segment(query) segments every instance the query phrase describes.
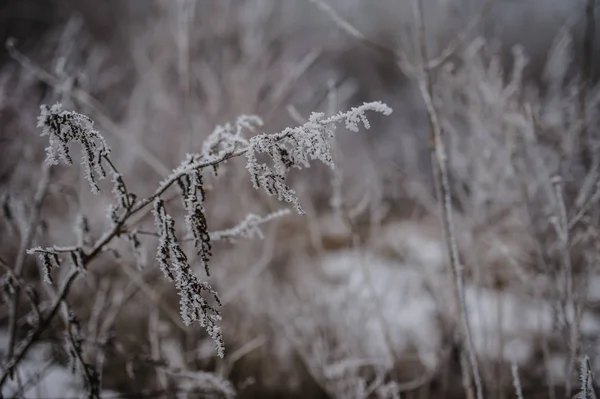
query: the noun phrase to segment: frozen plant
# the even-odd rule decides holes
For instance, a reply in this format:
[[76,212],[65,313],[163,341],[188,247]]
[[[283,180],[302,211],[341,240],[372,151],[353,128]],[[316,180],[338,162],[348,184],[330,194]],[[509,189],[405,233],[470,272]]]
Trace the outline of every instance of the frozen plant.
[[[361,122],[367,130],[371,127],[365,115],[365,111],[374,111],[388,115],[393,111],[388,106],[380,102],[371,102],[327,118],[324,113],[313,113],[307,122],[301,126],[293,128],[288,128],[277,134],[263,134],[252,137],[246,152],[247,168],[250,173],[255,188],[262,188],[270,195],[276,195],[280,201],[283,200],[293,205],[300,214],[304,213],[294,190],[285,183],[287,172],[292,168],[298,168],[309,167],[309,161],[318,160],[333,168],[331,145],[337,123],[344,122],[347,129],[353,131],[358,131]],[[264,163],[260,163],[256,157],[260,154],[267,154],[272,161],[271,166]]]
[[513,385],[517,399],[523,399],[523,397],[522,388],[518,371],[518,367],[516,363],[512,363],[511,368],[512,379],[513,381]]
[[593,382],[593,375],[589,357],[585,354],[580,361],[580,370],[579,374],[580,382],[580,390],[576,397],[578,399],[596,399],[597,397],[594,389]]
[[231,228],[214,232],[211,234],[213,240],[226,240],[234,241],[236,237],[249,238],[257,237],[261,239],[264,238],[263,232],[260,228],[260,225],[291,213],[288,209],[283,209],[269,214],[263,217],[252,213],[249,213],[241,223]]
[[42,104],[37,126],[42,128],[41,136],[49,136],[50,146],[46,148],[47,155],[46,162],[51,165],[57,165],[60,160],[69,165],[73,163],[70,153],[69,144],[75,142],[81,143],[82,148],[82,159],[87,179],[91,186],[92,192],[97,193],[99,189],[97,182],[96,174],[103,178],[107,175],[102,164],[111,152],[103,137],[93,127],[93,121],[87,116],[71,111],[62,111],[62,105],[57,103],[50,107]]
[[[141,245],[137,230],[130,221],[131,217],[152,207],[155,220],[155,235],[158,239],[156,259],[166,278],[174,282],[179,294],[181,317],[186,324],[197,322],[204,327],[215,343],[218,356],[224,356],[224,343],[218,322],[221,317],[219,310],[220,302],[217,292],[194,273],[188,256],[180,244],[175,220],[168,211],[163,196],[171,187],[178,186],[186,215],[184,221],[189,234],[183,241],[193,241],[200,261],[209,275],[209,262],[212,255],[211,242],[215,239],[224,239],[261,237],[260,225],[289,213],[287,208],[263,217],[251,214],[237,226],[210,234],[208,227],[208,216],[205,209],[204,170],[210,168],[216,175],[219,167],[231,158],[245,156],[247,168],[255,188],[262,188],[270,195],[292,204],[299,213],[303,213],[296,194],[285,182],[289,169],[309,167],[310,161],[319,160],[332,168],[331,143],[338,123],[343,122],[348,130],[357,131],[361,123],[367,130],[371,127],[365,115],[368,110],[388,115],[393,111],[382,102],[371,102],[327,118],[321,113],[313,113],[305,124],[273,134],[260,134],[248,139],[243,135],[263,125],[261,119],[255,116],[240,116],[235,123],[218,126],[205,141],[201,153],[188,154],[183,162],[166,178],[161,182],[153,193],[143,198],[129,191],[125,180],[110,158],[110,151],[103,137],[93,127],[93,121],[85,115],[70,111],[63,111],[59,103],[50,107],[42,106],[39,121],[43,136],[50,136],[50,145],[47,150],[47,163],[54,165],[60,160],[72,165],[69,145],[76,142],[83,147],[82,163],[93,192],[99,192],[98,178],[106,177],[106,170],[111,171],[115,203],[110,206],[108,214],[110,221],[108,230],[94,242],[84,215],[76,221],[77,245],[70,247],[38,247],[28,250],[28,254],[38,254],[42,264],[45,280],[52,284],[52,270],[61,265],[63,256],[70,258],[75,268],[63,285],[63,297],[76,276],[86,269],[90,262],[106,250],[115,238],[123,237],[131,242],[135,253]],[[8,371],[12,370],[32,344],[26,343],[9,364]],[[39,326],[47,327],[49,320],[44,320]],[[0,386],[6,379],[6,374],[0,378]]]
[[[166,213],[163,200],[158,197],[154,203],[155,226],[158,231],[159,239],[157,258],[160,268],[168,279],[175,282],[180,296],[180,306],[182,319],[186,325],[190,325],[193,321],[198,321],[207,331],[216,344],[219,356],[224,357],[224,347],[220,328],[216,324],[220,319],[219,311],[208,302],[201,294],[205,292],[213,297],[216,303],[220,305],[219,297],[209,284],[200,280],[192,271],[185,253],[178,242],[175,230],[175,223],[172,217]],[[200,234],[209,241],[209,237],[205,220],[199,224]],[[195,244],[202,248],[204,244]],[[207,263],[205,265],[208,274]],[[205,252],[204,256],[208,256]]]

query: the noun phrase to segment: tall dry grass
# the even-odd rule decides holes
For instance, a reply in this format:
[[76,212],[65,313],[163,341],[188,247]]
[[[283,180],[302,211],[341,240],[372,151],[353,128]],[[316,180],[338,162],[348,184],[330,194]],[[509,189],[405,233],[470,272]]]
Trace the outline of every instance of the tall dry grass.
[[[4,282],[21,263],[23,284],[32,289],[33,300],[44,313],[51,297],[42,284],[34,258],[23,257],[23,241],[42,245],[70,245],[76,237],[71,227],[78,214],[88,215],[92,237],[108,228],[104,210],[112,200],[111,194],[93,196],[77,168],[52,168],[37,217],[35,195],[43,176],[44,143],[34,125],[40,104],[57,102],[90,116],[105,136],[132,192],[149,192],[189,152],[198,151],[213,127],[243,114],[261,115],[266,133],[303,123],[312,110],[330,113],[367,101],[382,100],[395,110],[388,118],[373,119],[370,132],[337,135],[334,172],[317,165],[307,171],[291,174],[289,182],[303,200],[305,217],[292,216],[264,225],[264,238],[215,243],[211,282],[221,297],[226,356],[219,360],[202,329],[182,325],[175,291],[154,265],[154,247],[145,244],[136,261],[126,244],[115,248],[121,256],[103,256],[69,292],[68,302],[81,323],[84,357],[99,369],[105,394],[168,396],[188,392],[191,398],[234,389],[239,397],[476,397],[478,379],[483,397],[557,398],[593,389],[588,371],[596,371],[597,301],[597,115],[595,10],[593,1],[495,1],[482,12],[483,1],[423,2],[421,31],[411,2],[327,1],[331,13],[307,1],[163,1],[118,3],[60,2],[35,35],[11,30],[18,39],[11,58],[6,51],[0,77],[0,173],[2,205],[0,256],[5,263]],[[264,215],[279,208],[277,201],[254,190],[243,164],[231,160],[218,180],[208,182],[206,207],[211,231],[235,226],[249,212]],[[430,148],[430,119],[434,116],[445,147],[455,253],[448,253]],[[3,305],[1,321],[9,333],[12,317],[18,341],[34,328],[26,292],[16,309]],[[54,368],[68,365],[61,345],[64,325],[58,321],[38,342],[54,349],[43,358]],[[462,268],[463,313],[467,316],[472,344],[463,339],[454,288],[457,275],[447,267],[450,260]],[[447,48],[454,49],[442,62],[418,74],[419,61],[438,60]],[[11,387],[36,383],[31,372],[25,369]],[[17,18],[10,6],[4,18]],[[27,235],[29,220],[37,222]]]

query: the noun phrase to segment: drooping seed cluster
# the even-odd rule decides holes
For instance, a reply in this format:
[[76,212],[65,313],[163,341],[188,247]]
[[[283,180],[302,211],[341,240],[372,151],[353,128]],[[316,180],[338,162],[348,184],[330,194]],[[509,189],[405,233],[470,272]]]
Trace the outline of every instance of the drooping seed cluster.
[[[247,163],[246,167],[250,174],[255,188],[262,188],[270,195],[276,196],[280,200],[292,204],[300,214],[304,213],[300,205],[296,192],[286,184],[286,177],[289,170],[293,168],[305,168],[310,167],[310,161],[318,160],[333,168],[332,149],[332,141],[335,135],[336,123],[345,122],[346,128],[352,131],[358,131],[361,122],[367,130],[371,127],[365,115],[365,111],[374,111],[389,115],[392,111],[388,106],[380,102],[372,102],[355,107],[348,111],[326,118],[324,113],[313,113],[305,124],[294,128],[288,128],[279,133],[273,134],[263,134],[255,136],[250,139],[250,146],[246,154]],[[271,160],[271,164],[259,162],[258,157],[263,153]]]
[[157,198],[154,203],[154,210],[155,224],[159,239],[157,254],[157,259],[160,267],[166,277],[175,283],[180,297],[180,310],[183,321],[187,326],[196,320],[205,328],[216,344],[218,353],[222,358],[224,351],[224,346],[220,328],[216,324],[221,318],[220,313],[202,294],[207,294],[212,297],[217,306],[220,306],[219,297],[209,284],[200,280],[194,273],[186,255],[181,247],[176,235],[175,222],[165,209],[163,199]]
[[73,162],[70,152],[69,144],[77,142],[82,145],[82,165],[84,165],[85,177],[89,181],[92,192],[97,193],[99,189],[97,182],[98,177],[103,178],[107,175],[103,165],[103,158],[109,155],[110,150],[102,136],[93,127],[93,122],[88,116],[71,111],[63,111],[61,104],[55,104],[50,107],[42,104],[40,116],[38,118],[38,127],[42,128],[41,136],[49,136],[49,145],[46,149],[47,155],[46,161],[52,165],[58,164],[60,159],[70,166]]

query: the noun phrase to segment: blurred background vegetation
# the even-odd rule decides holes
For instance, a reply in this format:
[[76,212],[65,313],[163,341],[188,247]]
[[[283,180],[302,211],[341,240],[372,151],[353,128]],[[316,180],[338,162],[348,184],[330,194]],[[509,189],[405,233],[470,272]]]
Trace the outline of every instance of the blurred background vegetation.
[[[100,372],[104,397],[225,397],[234,390],[240,398],[453,398],[474,397],[460,327],[431,160],[430,119],[418,83],[405,65],[418,65],[423,43],[435,65],[430,69],[431,91],[447,151],[456,239],[465,277],[465,297],[485,398],[514,398],[515,369],[525,398],[569,398],[579,390],[579,362],[587,355],[593,371],[599,370],[600,295],[599,244],[600,155],[598,129],[598,20],[595,0],[422,0],[425,38],[419,30],[413,0],[104,0],[4,0],[0,2],[0,41],[15,44],[0,48],[0,250],[4,285],[20,255],[47,146],[35,124],[40,105],[57,103],[90,116],[113,148],[114,158],[133,191],[148,194],[190,152],[201,151],[203,140],[215,127],[248,113],[264,118],[263,132],[271,133],[303,123],[313,111],[332,113],[370,101],[384,101],[395,111],[388,117],[372,117],[370,130],[357,133],[339,129],[335,144],[335,172],[319,164],[289,177],[308,215],[288,216],[263,226],[264,238],[215,243],[210,283],[222,296],[226,357],[219,360],[202,328],[184,326],[179,318],[176,292],[157,267],[153,237],[143,237],[142,268],[125,243],[92,264],[67,297],[84,331],[84,355]],[[72,227],[78,214],[87,216],[94,238],[107,229],[106,208],[112,200],[110,193],[94,196],[77,168],[52,167],[49,184],[31,240],[32,245],[69,245],[77,238]],[[82,397],[82,376],[69,374],[62,344],[63,326],[58,320],[41,338],[20,369],[20,377],[1,388],[6,397]],[[206,205],[210,231],[233,227],[249,212],[265,215],[284,206],[253,188],[242,161],[233,159],[218,178],[210,179]],[[25,257],[22,277],[43,309],[48,300],[34,257]],[[11,292],[5,291],[0,317],[2,363],[8,361]],[[24,338],[33,329],[25,301],[17,308],[16,337]]]

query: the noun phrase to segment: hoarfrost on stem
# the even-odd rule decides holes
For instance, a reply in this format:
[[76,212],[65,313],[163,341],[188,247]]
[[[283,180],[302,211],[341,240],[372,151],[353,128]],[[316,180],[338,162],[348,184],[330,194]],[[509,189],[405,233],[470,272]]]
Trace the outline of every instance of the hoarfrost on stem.
[[176,236],[174,219],[166,212],[163,199],[157,198],[154,203],[154,213],[156,230],[159,236],[159,243],[156,257],[163,272],[168,279],[175,282],[180,298],[180,313],[185,324],[188,325],[197,320],[207,331],[215,343],[218,355],[222,357],[224,353],[224,346],[221,331],[217,324],[221,318],[219,310],[200,294],[205,293],[212,297],[217,306],[221,305],[217,294],[208,283],[201,281],[194,273],[186,255],[180,245]]
[[228,153],[232,153],[236,150],[248,146],[248,140],[242,136],[244,129],[254,133],[256,127],[263,126],[263,121],[258,116],[252,115],[241,115],[236,119],[235,126],[230,123],[217,126],[209,136],[205,140],[203,144],[203,154],[212,157],[220,157]]
[[262,231],[259,226],[275,219],[291,214],[289,209],[282,209],[262,217],[253,213],[249,213],[244,220],[234,227],[224,230],[217,231],[212,233],[213,240],[220,240],[227,239],[233,242],[237,237],[246,238],[250,238],[257,237],[263,240],[264,236]]
[[41,111],[37,126],[42,128],[41,136],[49,136],[49,145],[46,149],[46,162],[51,165],[57,165],[60,160],[69,165],[73,163],[68,144],[76,142],[82,145],[82,164],[84,165],[85,175],[90,184],[92,192],[97,193],[99,189],[96,175],[103,179],[106,175],[102,162],[109,155],[110,150],[102,136],[93,127],[93,122],[88,116],[71,111],[63,111],[61,104],[57,103],[49,107],[45,104],[40,107]]
[[[140,244],[136,230],[129,231],[127,223],[130,217],[152,204],[158,241],[156,256],[159,266],[166,278],[174,282],[180,298],[180,310],[183,321],[188,325],[197,320],[215,342],[218,355],[223,357],[224,347],[221,329],[217,324],[221,318],[218,308],[221,304],[217,294],[210,285],[197,277],[176,235],[175,219],[167,213],[162,195],[173,186],[179,186],[186,214],[185,224],[207,274],[212,249],[205,208],[204,168],[212,168],[216,175],[218,166],[235,157],[246,155],[246,167],[250,174],[255,188],[262,188],[269,194],[294,205],[299,214],[303,212],[296,194],[286,183],[287,172],[292,168],[305,168],[310,166],[310,161],[318,160],[333,168],[332,147],[336,125],[342,121],[350,131],[358,131],[360,123],[367,129],[371,127],[365,115],[365,111],[375,111],[388,115],[393,111],[382,102],[371,102],[327,118],[321,113],[313,113],[304,125],[273,134],[260,134],[248,139],[243,136],[244,131],[254,132],[263,123],[259,117],[242,115],[233,123],[217,126],[204,142],[201,153],[191,154],[161,182],[152,195],[139,200],[135,194],[128,191],[125,181],[109,157],[110,151],[104,139],[93,127],[93,121],[86,116],[72,111],[63,111],[60,104],[42,106],[37,125],[42,128],[42,136],[49,136],[50,145],[47,149],[47,163],[54,165],[61,161],[72,165],[69,144],[78,142],[83,148],[82,163],[93,193],[100,191],[96,179],[106,177],[105,165],[112,172],[113,194],[116,200],[108,209],[110,228],[95,244],[91,244],[89,228],[85,220],[79,220],[75,229],[78,237],[78,246],[61,248],[57,247],[29,249],[28,253],[39,255],[45,280],[52,282],[51,270],[61,265],[59,254],[70,257],[74,267],[82,271],[93,258],[104,251],[107,245],[116,237],[124,236],[130,240],[134,253],[139,253]],[[215,239],[263,237],[259,225],[288,214],[289,210],[282,210],[263,217],[251,214],[238,225],[230,229],[214,232]],[[268,164],[258,161],[266,155]],[[84,248],[91,247],[87,253]]]
[[[275,195],[279,199],[294,205],[298,213],[303,214],[296,192],[287,185],[285,181],[288,171],[293,168],[306,168],[310,166],[310,161],[318,160],[329,166],[334,167],[331,151],[331,143],[334,137],[337,123],[344,122],[347,129],[353,131],[358,131],[361,122],[367,130],[371,126],[365,115],[366,111],[380,112],[387,116],[392,112],[391,108],[380,102],[370,102],[326,118],[324,113],[313,113],[305,124],[294,128],[288,128],[279,133],[258,135],[251,138],[249,147],[245,153],[247,162],[246,167],[250,174],[255,188],[262,188],[270,195]],[[271,165],[259,162],[257,157],[261,154],[265,154],[272,160]]]

